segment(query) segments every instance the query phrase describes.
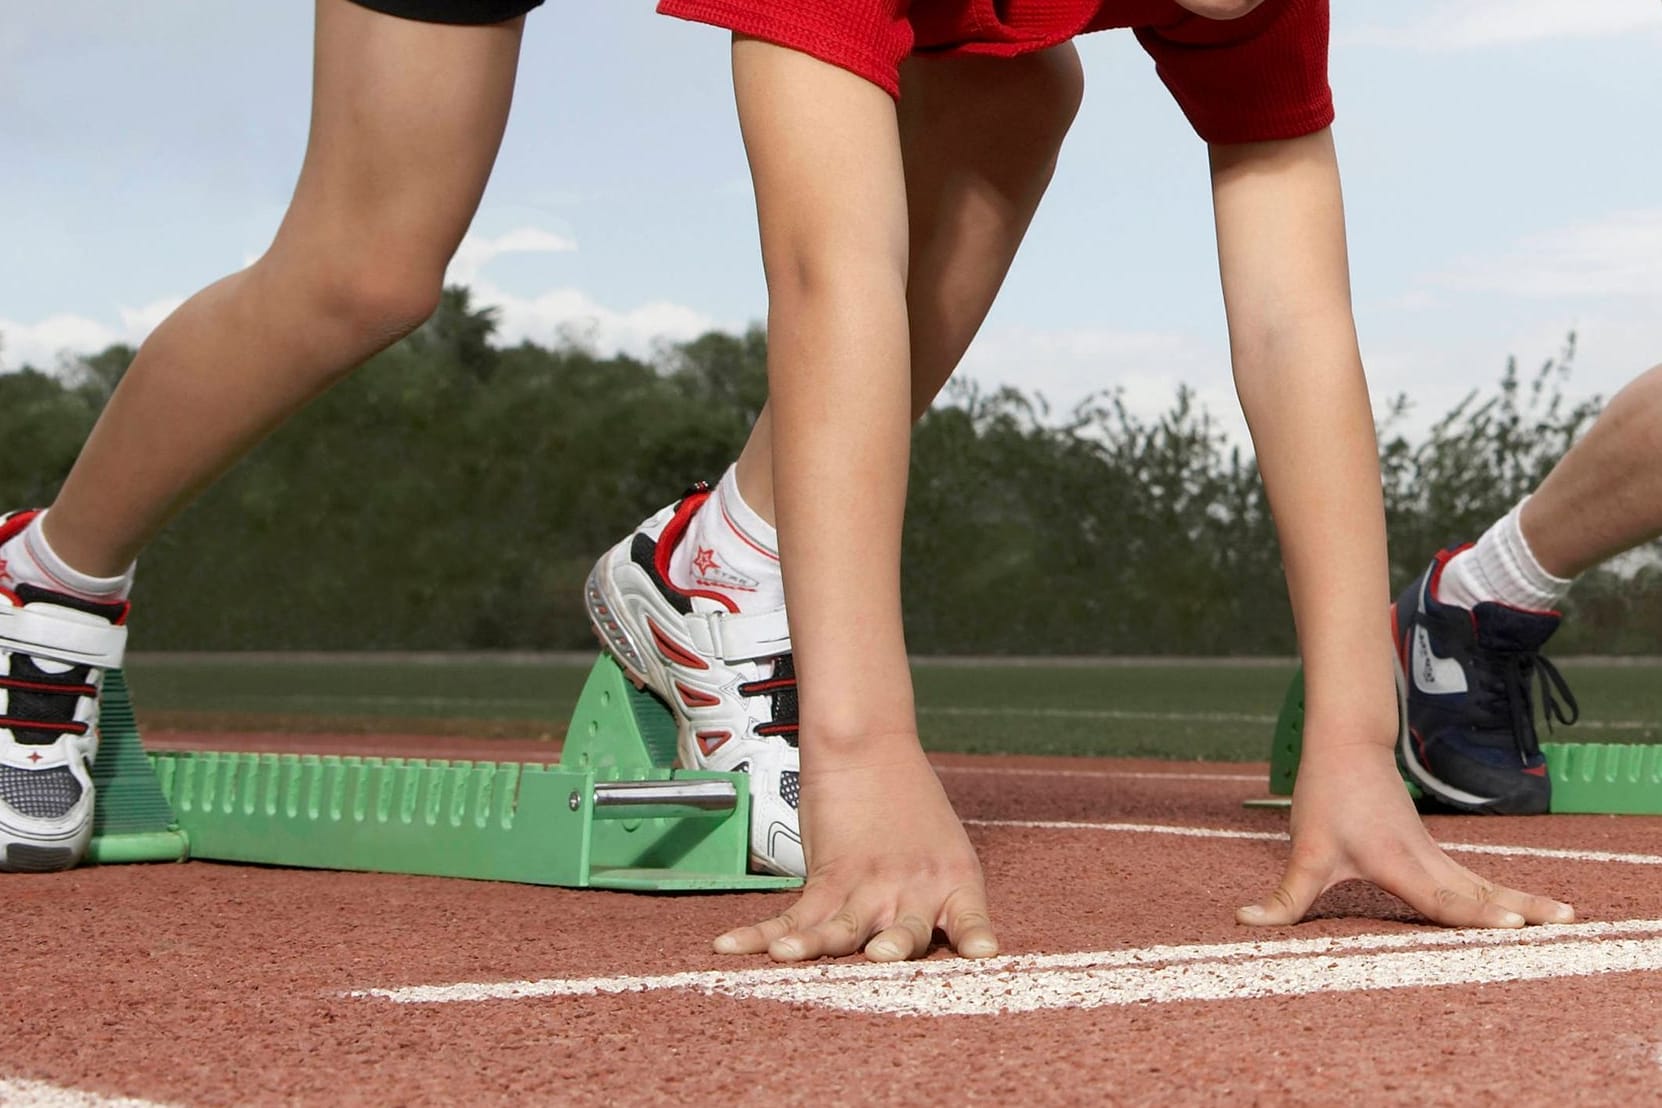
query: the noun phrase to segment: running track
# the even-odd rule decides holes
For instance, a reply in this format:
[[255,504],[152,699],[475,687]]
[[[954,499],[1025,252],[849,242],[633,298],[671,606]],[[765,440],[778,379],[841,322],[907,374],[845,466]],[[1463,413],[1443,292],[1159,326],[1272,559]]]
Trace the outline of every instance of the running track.
[[[1007,956],[979,967],[941,956],[895,969],[857,961],[792,968],[710,954],[712,935],[785,905],[784,894],[662,898],[378,875],[338,874],[217,865],[129,866],[4,879],[0,1105],[417,1104],[859,1104],[876,1102],[1082,1104],[1534,1104],[1655,1102],[1662,1081],[1662,820],[1633,818],[1434,819],[1433,832],[1495,878],[1575,902],[1582,924],[1502,934],[1425,929],[1396,901],[1360,886],[1331,891],[1308,924],[1261,933],[1235,927],[1230,912],[1279,874],[1284,813],[1242,810],[1241,799],[1262,793],[1262,767],[1050,759],[939,758],[942,776],[982,855]],[[283,736],[285,748],[551,758],[547,744]],[[152,746],[225,746],[224,736],[154,735]]]

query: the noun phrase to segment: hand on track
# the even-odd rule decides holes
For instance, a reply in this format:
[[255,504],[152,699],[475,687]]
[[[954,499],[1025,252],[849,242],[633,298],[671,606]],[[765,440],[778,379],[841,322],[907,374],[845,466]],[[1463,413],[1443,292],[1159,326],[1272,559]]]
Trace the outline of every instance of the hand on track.
[[978,859],[932,768],[912,738],[908,749],[888,751],[884,761],[861,765],[845,764],[802,776],[801,812],[808,867],[807,882],[796,902],[781,914],[756,925],[734,929],[715,940],[716,952],[731,954],[767,953],[776,960],[794,962],[863,951],[873,961],[896,961],[925,955],[938,928],[961,956],[980,958],[997,954],[998,945],[988,915],[983,877]]
[[1374,743],[1336,748],[1312,757],[1308,746],[1295,789],[1291,821],[1292,854],[1279,887],[1259,902],[1237,909],[1237,922],[1250,925],[1290,925],[1300,921],[1321,893],[1345,880],[1365,880],[1396,896],[1434,922],[1448,926],[1511,928],[1531,924],[1572,922],[1576,915],[1570,905],[1494,884],[1451,860],[1426,831],[1398,774],[1391,749]]

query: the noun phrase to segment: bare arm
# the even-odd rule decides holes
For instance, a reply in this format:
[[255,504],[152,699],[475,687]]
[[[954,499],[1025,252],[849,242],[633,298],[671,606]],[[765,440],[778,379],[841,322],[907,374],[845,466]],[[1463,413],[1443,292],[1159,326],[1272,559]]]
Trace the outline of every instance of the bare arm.
[[778,917],[721,936],[717,950],[795,960],[864,951],[874,959],[889,960],[923,955],[938,927],[961,954],[984,957],[997,951],[976,856],[918,742],[900,611],[900,545],[909,452],[911,393],[905,301],[908,259],[906,195],[894,104],[883,91],[840,69],[779,46],[740,38],[734,49],[735,90],[756,191],[769,298],[769,375],[774,481],[781,557],[800,692],[801,813],[809,875],[801,898]]
[[1388,620],[1388,569],[1377,445],[1352,316],[1339,174],[1331,136],[1326,130],[1291,141],[1213,147],[1211,161],[1220,263],[1236,382],[1276,521],[1306,676],[1306,743],[1292,814],[1293,855],[1279,889],[1237,913],[1242,923],[1296,923],[1325,888],[1352,878],[1372,881],[1438,922],[1454,925],[1508,926],[1573,919],[1569,906],[1497,886],[1450,861],[1425,831],[1396,773],[1393,751],[1397,722]]

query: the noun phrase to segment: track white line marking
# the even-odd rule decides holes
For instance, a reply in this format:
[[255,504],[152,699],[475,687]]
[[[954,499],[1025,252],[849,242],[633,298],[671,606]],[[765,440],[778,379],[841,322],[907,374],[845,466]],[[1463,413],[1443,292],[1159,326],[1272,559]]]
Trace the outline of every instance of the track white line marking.
[[1077,769],[1008,768],[988,766],[935,765],[936,773],[979,774],[984,775],[1143,780],[1204,781],[1263,784],[1266,778],[1265,773],[1249,774],[1187,772],[1085,770]]
[[[1288,841],[1287,833],[1165,825],[1096,822],[964,819],[965,826],[999,827],[1046,830],[1080,830],[1116,833],[1172,835],[1182,837],[1265,841]],[[1448,852],[1589,862],[1640,865],[1662,865],[1662,856],[1643,854],[1476,843],[1440,842],[1440,846]]]
[[1662,919],[1599,922],[1511,931],[1477,929],[1416,931],[1321,938],[1135,948],[1112,951],[998,957],[981,962],[946,959],[907,964],[856,963],[730,971],[698,971],[663,975],[507,981],[355,990],[345,995],[409,1005],[609,995],[683,989],[710,995],[811,1003],[850,1011],[918,1015],[971,1014],[1206,999],[1224,999],[1572,976],[1662,969]]
[[1266,832],[1167,825],[1070,821],[963,819],[963,825],[1043,830],[1080,830],[1117,833],[1174,835],[1184,837],[1272,841],[1285,841],[1289,836],[1283,832]]
[[62,1087],[45,1082],[0,1077],[0,1108],[95,1108],[167,1108],[155,1102],[135,1098],[111,1097],[75,1089]]
[[987,1015],[1055,1009],[1087,1009],[1135,1004],[1252,999],[1270,996],[1305,996],[1324,993],[1482,984],[1627,972],[1662,972],[1662,938],[1598,942],[1570,941],[1541,946],[1493,950],[1464,949],[1383,953],[1336,958],[1277,958],[1228,963],[1204,962],[1159,967],[1068,971],[1034,975],[1007,974],[891,983],[880,986],[825,982],[760,987],[733,995],[825,1006],[851,1012],[899,1015]]
[[1263,714],[1219,712],[1178,713],[1154,711],[1106,709],[1074,709],[1019,706],[944,706],[924,705],[916,708],[920,715],[979,717],[1032,717],[1066,719],[1091,719],[1131,721],[1231,723],[1274,724],[1277,717]]
[[[1090,720],[1219,723],[1274,724],[1279,717],[1271,714],[1227,712],[1171,712],[1143,710],[1079,708],[1050,708],[1039,706],[920,705],[916,710],[921,715],[976,717],[1029,717]],[[1581,719],[1574,726],[1591,730],[1626,731],[1662,731],[1662,720],[1595,720]]]

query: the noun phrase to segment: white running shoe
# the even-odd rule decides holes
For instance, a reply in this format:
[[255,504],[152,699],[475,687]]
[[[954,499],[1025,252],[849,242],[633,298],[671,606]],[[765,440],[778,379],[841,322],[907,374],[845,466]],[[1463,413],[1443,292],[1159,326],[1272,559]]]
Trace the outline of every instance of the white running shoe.
[[603,644],[634,682],[653,691],[669,706],[677,722],[682,767],[749,774],[751,800],[750,855],[754,867],[777,874],[805,876],[805,864],[798,811],[799,773],[797,689],[785,610],[741,615],[720,593],[678,589],[668,581],[669,560],[694,514],[712,493],[701,483],[675,504],[654,515],[600,559],[588,579],[585,598],[590,618]]
[[[0,562],[0,641],[0,871],[46,872],[72,868],[83,859],[91,837],[95,795],[89,767],[97,755],[99,699],[104,670],[120,666],[126,641],[127,602],[98,603],[6,579]],[[0,545],[23,530],[36,512],[15,512],[0,520]]]

